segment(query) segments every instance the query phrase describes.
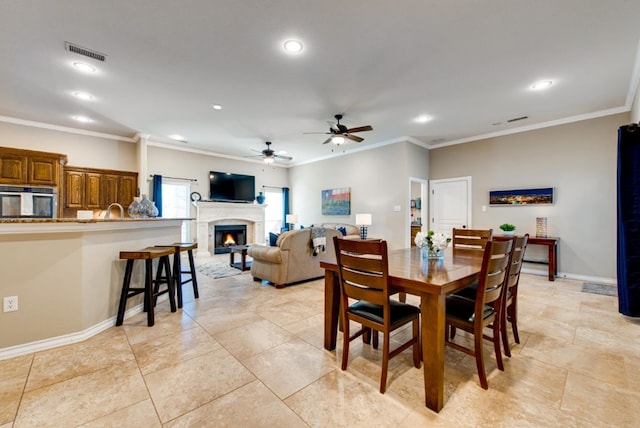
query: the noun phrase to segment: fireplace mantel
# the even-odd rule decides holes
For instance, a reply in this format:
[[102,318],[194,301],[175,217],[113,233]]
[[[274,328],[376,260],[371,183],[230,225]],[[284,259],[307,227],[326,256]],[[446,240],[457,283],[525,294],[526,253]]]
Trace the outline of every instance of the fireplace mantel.
[[[247,233],[247,244],[264,243],[265,239],[265,206],[257,204],[198,201],[193,203],[197,210],[197,231],[198,253],[202,253],[212,255],[213,249],[209,248],[211,239],[211,224],[229,224],[235,222],[247,224],[248,228]],[[253,233],[248,232],[252,229]]]

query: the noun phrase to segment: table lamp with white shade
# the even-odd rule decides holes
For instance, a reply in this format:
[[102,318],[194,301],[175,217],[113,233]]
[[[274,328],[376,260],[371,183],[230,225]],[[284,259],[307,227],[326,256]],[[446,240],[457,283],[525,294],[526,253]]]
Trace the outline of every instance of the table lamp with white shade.
[[294,229],[294,225],[298,223],[298,216],[295,214],[286,214],[285,221],[288,225],[289,226],[289,230],[293,230]]
[[360,238],[364,240],[367,238],[367,226],[372,225],[372,214],[367,213],[356,214],[355,221],[356,225],[360,226]]

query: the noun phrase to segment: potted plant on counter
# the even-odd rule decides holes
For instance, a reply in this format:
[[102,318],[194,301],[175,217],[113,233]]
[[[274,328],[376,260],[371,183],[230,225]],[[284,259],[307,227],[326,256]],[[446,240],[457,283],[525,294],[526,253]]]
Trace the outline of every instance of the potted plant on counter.
[[515,232],[516,226],[512,224],[508,223],[504,223],[499,226],[505,236],[513,236]]

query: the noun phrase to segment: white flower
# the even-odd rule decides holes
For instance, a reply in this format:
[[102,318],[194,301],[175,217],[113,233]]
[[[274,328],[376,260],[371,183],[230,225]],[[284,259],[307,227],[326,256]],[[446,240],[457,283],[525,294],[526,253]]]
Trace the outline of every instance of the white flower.
[[446,234],[438,232],[438,233],[431,231],[425,233],[423,232],[418,232],[415,237],[414,241],[417,247],[421,248],[426,246],[431,250],[443,250],[447,248],[448,244],[451,240]]
[[415,235],[414,241],[417,247],[421,248],[427,245],[428,245],[427,235],[428,234],[423,232],[419,232]]
[[442,250],[446,249],[450,240],[444,233],[434,233],[434,234],[431,238],[433,244],[433,248],[437,250]]

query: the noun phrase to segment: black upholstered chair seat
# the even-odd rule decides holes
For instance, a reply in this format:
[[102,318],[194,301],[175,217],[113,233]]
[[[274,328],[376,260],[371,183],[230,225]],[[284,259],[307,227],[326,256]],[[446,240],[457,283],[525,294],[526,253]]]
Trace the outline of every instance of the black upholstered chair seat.
[[[349,312],[378,323],[383,323],[383,306],[362,300],[357,302],[349,307]],[[420,309],[417,307],[392,300],[390,300],[390,311],[391,315],[390,320],[390,324],[393,325],[397,323],[401,323],[420,313]]]
[[456,295],[464,297],[471,299],[475,299],[477,294],[478,282],[476,281],[467,287],[454,293]]
[[[446,298],[446,315],[473,323],[475,318],[475,300],[464,297],[454,294]],[[487,318],[495,312],[493,308],[485,304],[483,312],[483,319]]]

